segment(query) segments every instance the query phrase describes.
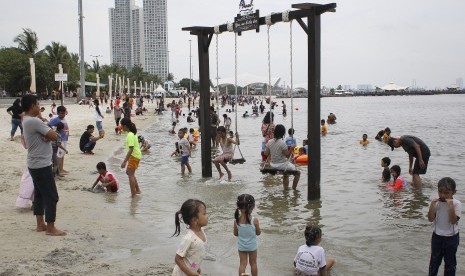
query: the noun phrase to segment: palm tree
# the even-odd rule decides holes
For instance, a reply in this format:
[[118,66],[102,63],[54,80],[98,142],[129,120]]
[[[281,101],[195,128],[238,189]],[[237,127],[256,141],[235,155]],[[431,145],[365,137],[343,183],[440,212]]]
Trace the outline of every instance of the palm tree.
[[24,50],[28,55],[32,57],[36,52],[38,48],[38,38],[36,33],[35,32],[28,28],[24,29],[23,27],[23,33],[20,34],[15,37],[14,40],[15,43],[18,43],[18,48]]
[[51,45],[46,45],[45,50],[50,59],[55,66],[55,69],[58,65],[59,64],[63,64],[63,65],[67,64],[70,60],[70,55],[67,50],[67,47],[63,45],[58,42],[52,42]]

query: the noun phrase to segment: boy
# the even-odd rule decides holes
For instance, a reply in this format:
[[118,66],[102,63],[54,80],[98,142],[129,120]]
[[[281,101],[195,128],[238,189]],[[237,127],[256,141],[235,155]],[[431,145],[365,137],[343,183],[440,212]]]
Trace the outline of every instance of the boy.
[[93,191],[98,182],[102,182],[101,186],[108,192],[113,192],[113,193],[118,191],[118,181],[112,173],[107,171],[105,162],[99,162],[96,166],[99,175],[95,182],[94,181],[92,188],[89,190]]
[[321,130],[322,136],[326,136],[327,132],[327,127],[326,123],[324,119],[321,119],[320,123],[321,125]]
[[293,128],[289,128],[288,131],[288,137],[286,137],[285,142],[288,147],[292,146],[290,145],[295,145],[295,146],[297,145],[295,136],[294,135],[295,132]]
[[94,132],[94,126],[92,125],[88,125],[86,131],[81,135],[80,142],[79,147],[80,145],[80,150],[85,154],[89,155],[89,154],[93,155],[94,153],[91,151],[94,149],[97,140],[101,139],[101,137],[95,137],[91,134]]
[[384,168],[382,174],[382,180],[385,182],[389,182],[391,177],[389,166],[390,166],[391,160],[389,157],[385,157],[381,159],[381,167],[383,167]]
[[184,175],[186,166],[190,174],[192,171],[191,167],[189,163],[189,157],[191,156],[191,152],[190,145],[189,141],[184,137],[186,133],[183,128],[178,131],[178,136],[179,140],[178,144],[181,155],[181,174]]
[[193,128],[190,128],[189,131],[189,139],[188,139],[191,145],[191,148],[196,148],[197,143],[198,139],[198,136],[196,140],[195,131]]
[[456,253],[459,243],[459,226],[458,222],[460,219],[461,211],[461,202],[453,197],[456,192],[456,183],[451,177],[444,177],[438,183],[438,198],[433,199],[429,207],[428,216],[428,220],[433,223],[433,232],[431,242],[431,255],[429,267],[429,275],[437,275],[442,260],[444,257],[444,275],[455,275],[457,262],[456,259]]
[[60,105],[57,109],[57,114],[58,116],[50,120],[51,121],[47,124],[51,127],[56,127],[59,122],[63,123],[64,127],[64,129],[60,132],[61,140],[61,144],[64,149],[60,148],[57,152],[56,156],[57,156],[59,172],[61,174],[66,174],[69,172],[65,170],[64,169],[64,162],[65,150],[63,150],[67,148],[67,143],[69,136],[69,128],[68,124],[66,120],[67,111],[65,107]]
[[224,126],[227,132],[228,131],[229,131],[231,124],[231,118],[226,115],[228,114],[223,114],[224,122]]
[[368,137],[367,134],[363,134],[362,137],[362,141],[361,139],[359,143],[363,146],[367,146],[369,144],[369,140],[368,142],[367,137]]
[[57,136],[55,141],[52,141],[52,151],[53,149],[52,158],[52,163],[53,175],[56,176],[64,177],[65,176],[61,170],[59,166],[60,162],[58,158],[58,149],[60,149],[65,152],[64,153],[68,154],[68,151],[63,147],[61,135],[64,130],[64,125],[61,121],[56,124],[56,132]]

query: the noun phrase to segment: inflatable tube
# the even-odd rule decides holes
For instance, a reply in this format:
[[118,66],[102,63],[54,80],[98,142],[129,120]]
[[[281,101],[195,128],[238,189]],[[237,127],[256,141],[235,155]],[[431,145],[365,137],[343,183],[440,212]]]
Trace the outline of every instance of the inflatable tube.
[[294,149],[294,155],[298,155],[301,147],[300,146],[296,146]]
[[298,164],[308,164],[308,155],[302,155],[300,156],[295,159],[295,163]]

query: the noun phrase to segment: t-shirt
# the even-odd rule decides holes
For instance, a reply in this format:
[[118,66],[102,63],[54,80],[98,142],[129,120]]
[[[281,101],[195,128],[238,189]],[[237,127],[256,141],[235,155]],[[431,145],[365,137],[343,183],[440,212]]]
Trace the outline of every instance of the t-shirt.
[[133,147],[133,150],[131,156],[135,158],[140,159],[142,158],[142,154],[140,148],[137,135],[129,131],[126,137],[126,148],[128,152],[129,150],[130,149],[128,148]]
[[422,157],[429,157],[430,155],[430,151],[427,145],[419,138],[414,136],[408,135],[404,135],[400,137],[400,139],[402,148],[410,155],[416,158],[418,158],[417,153],[414,147],[414,143],[418,144],[420,146],[421,154],[422,152]]
[[282,139],[271,139],[273,140],[269,140],[266,146],[269,149],[271,157],[271,163],[274,164],[282,164],[287,162],[288,158],[283,154],[283,150],[287,150],[288,148],[287,146]]
[[12,114],[12,119],[21,119],[21,116],[20,116],[23,111],[21,106],[16,106],[14,105],[10,107],[7,110],[7,112],[11,111],[13,115]]
[[64,128],[62,132],[61,130],[61,140],[66,142],[67,141],[68,141],[69,132],[69,128],[66,119],[64,118],[54,117],[56,118],[51,119],[49,123],[48,122],[49,126],[54,127],[60,122],[64,124]]
[[304,273],[304,275],[309,276],[315,276],[319,275],[319,270],[325,267],[326,265],[324,250],[322,247],[314,245],[309,246],[305,245],[300,246],[294,259],[296,269],[300,272]]
[[27,157],[27,167],[33,169],[37,169],[47,167],[52,164],[52,147],[51,142],[44,137],[51,129],[51,128],[40,119],[36,117],[24,116],[23,123],[24,136],[27,147],[28,152]]
[[90,137],[93,135],[87,131],[86,131],[81,135],[80,142],[79,146],[81,151],[84,151],[84,146],[88,143],[90,142]]
[[96,122],[100,122],[104,119],[103,118],[100,111],[99,106],[96,106],[95,111],[95,118]]
[[107,183],[112,181],[115,180],[115,183],[106,187],[107,190],[113,192],[117,192],[118,190],[118,181],[114,175],[110,172],[106,171],[108,172],[104,175],[99,174],[99,176],[97,179],[97,181],[101,181],[103,183]]
[[62,143],[62,141],[60,133],[57,133],[57,137],[55,141],[52,142],[52,148],[54,153],[56,153],[58,149],[59,145],[60,147]]
[[120,107],[117,104],[114,108],[114,115],[115,119],[120,118],[121,118],[122,111]]
[[124,118],[130,118],[131,112],[130,106],[129,103],[125,102],[124,104],[123,102],[123,106]]
[[289,137],[286,137],[285,143],[289,148],[292,144],[295,145],[297,144],[295,136],[288,136]]
[[[205,242],[196,235],[192,230],[188,229],[186,233],[178,247],[176,254],[183,258],[185,263],[191,270],[196,272],[200,267],[203,260],[206,254],[206,240]],[[176,265],[173,271],[173,275],[184,275],[177,265]]]
[[[459,233],[459,221],[457,221],[457,224],[451,224],[449,217],[449,207],[447,202],[437,202],[435,207],[436,209],[436,217],[433,223],[433,230],[437,235],[444,236],[452,236]],[[460,201],[454,198],[452,198],[456,216],[460,218],[462,209]]]
[[189,147],[190,149],[190,144],[188,140],[184,137],[183,138],[179,140],[178,145],[181,152],[182,156],[189,156],[190,154]]

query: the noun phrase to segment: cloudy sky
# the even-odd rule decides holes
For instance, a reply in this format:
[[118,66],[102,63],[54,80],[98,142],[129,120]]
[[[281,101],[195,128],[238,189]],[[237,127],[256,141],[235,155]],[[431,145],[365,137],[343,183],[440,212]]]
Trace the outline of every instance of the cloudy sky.
[[[400,85],[433,88],[442,88],[455,83],[457,78],[465,78],[465,0],[410,0],[406,1],[396,0],[342,0],[337,2],[337,12],[322,15],[322,85],[333,87],[340,85],[350,85],[354,88],[359,84],[368,84],[382,86],[391,81]],[[0,19],[0,47],[16,46],[12,40],[25,28],[31,28],[39,36],[39,48],[43,48],[55,40],[67,46],[69,51],[79,53],[78,0],[22,0],[10,1],[2,0]],[[232,21],[238,10],[238,0],[168,0],[168,25],[170,68],[177,80],[189,76],[189,40],[193,38],[192,45],[193,77],[198,78],[197,46],[196,39],[180,29],[189,26],[213,26]],[[115,6],[113,0],[83,0],[85,60],[90,63],[93,55],[101,55],[100,63],[110,63],[108,8]],[[238,72],[267,76],[267,44],[266,27],[261,26],[261,33],[247,32],[238,38]],[[289,23],[279,23],[271,27],[270,35],[271,47],[271,76],[281,77],[288,85],[290,78],[290,62]],[[294,85],[306,83],[306,36],[298,24],[293,24]],[[219,78],[234,77],[234,34],[227,33],[219,36]],[[290,9],[292,4],[304,1],[278,0],[254,0],[255,8],[260,9],[261,16]],[[215,38],[210,46],[211,77],[216,79],[215,51]],[[331,1],[313,1],[324,4]],[[142,1],[135,0],[141,7]]]

